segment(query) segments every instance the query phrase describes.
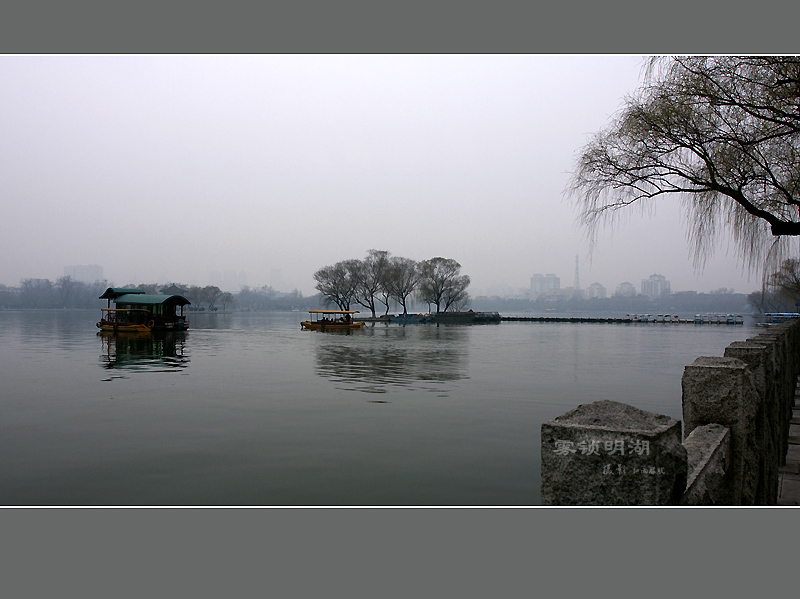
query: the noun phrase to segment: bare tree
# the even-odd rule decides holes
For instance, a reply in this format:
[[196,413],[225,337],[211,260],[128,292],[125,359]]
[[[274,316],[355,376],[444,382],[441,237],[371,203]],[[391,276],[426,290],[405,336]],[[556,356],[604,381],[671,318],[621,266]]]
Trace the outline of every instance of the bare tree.
[[788,297],[781,289],[774,291],[764,289],[750,293],[747,297],[748,302],[758,313],[783,312],[793,311],[795,308],[793,299]]
[[225,311],[227,305],[234,303],[234,295],[229,292],[223,292],[220,296],[218,301],[222,304],[223,311]]
[[468,298],[466,290],[470,283],[470,278],[466,275],[460,275],[461,266],[456,260],[436,257],[429,260],[422,261],[419,266],[420,281],[419,286],[419,295],[421,300],[427,303],[435,305],[437,312],[445,312],[452,307],[463,308]]
[[[380,299],[384,284],[387,269],[389,265],[389,251],[369,250],[365,259],[357,262],[353,267],[353,271],[356,282],[356,293],[354,299],[358,304],[370,309],[372,317],[375,318],[376,314],[375,304],[376,298]],[[388,314],[388,300],[386,301],[386,309]]]
[[354,300],[357,281],[357,275],[359,267],[359,260],[348,260],[339,262],[332,266],[326,266],[316,272],[313,276],[317,282],[315,287],[322,295],[327,305],[332,303],[336,304],[340,310],[349,310],[351,304]]
[[77,282],[72,279],[70,275],[59,277],[56,281],[56,287],[59,291],[62,307],[67,307],[72,305],[71,301],[76,291],[80,286]]
[[201,293],[201,297],[202,301],[207,301],[209,305],[209,310],[215,310],[215,303],[219,301],[219,299],[223,293],[219,287],[215,286],[207,286],[202,288]]
[[653,199],[676,197],[683,201],[689,226],[689,240],[694,245],[695,265],[700,266],[712,251],[721,230],[728,230],[748,268],[774,268],[788,249],[788,238],[800,235],[800,57],[753,56],[696,57],[651,58],[643,85],[605,129],[601,130],[582,150],[566,194],[577,196],[583,221],[594,235],[598,224],[617,217],[620,209],[636,204],[645,210]]
[[419,273],[417,261],[401,257],[392,257],[386,274],[384,286],[390,297],[398,302],[403,308],[403,314],[407,315],[407,306],[408,300],[417,288],[419,284]]
[[770,286],[777,292],[795,301],[800,300],[800,260],[792,258],[785,260],[778,271],[770,275],[768,282]]
[[55,296],[55,291],[53,283],[47,279],[33,279],[29,278],[21,280],[19,295],[21,304],[26,307],[37,308],[55,308],[58,302]]

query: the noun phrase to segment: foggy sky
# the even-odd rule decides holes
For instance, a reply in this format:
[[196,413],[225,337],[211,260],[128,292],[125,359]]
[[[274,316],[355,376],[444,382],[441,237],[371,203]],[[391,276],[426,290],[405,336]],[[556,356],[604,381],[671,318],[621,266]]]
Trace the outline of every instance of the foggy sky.
[[0,56],[0,193],[2,198],[0,283],[17,286],[23,277],[58,279],[68,265],[100,264],[110,284],[183,282],[196,285],[218,284],[226,271],[252,285],[276,285],[279,290],[315,294],[312,274],[321,267],[377,249],[418,260],[439,256],[456,259],[472,280],[469,294],[506,293],[529,286],[532,274],[557,273],[563,287],[572,286],[578,254],[582,288],[599,281],[611,293],[623,280],[635,284],[657,272],[671,281],[671,289],[707,291],[725,286],[745,293],[760,287],[760,273],[743,273],[733,252],[721,245],[702,271],[695,272],[680,210],[667,199],[650,218],[634,211],[623,225],[603,231],[591,256],[584,231],[576,224],[576,209],[562,195],[577,154],[592,134],[602,128],[641,82],[641,56],[459,55],[314,55],[134,56]]

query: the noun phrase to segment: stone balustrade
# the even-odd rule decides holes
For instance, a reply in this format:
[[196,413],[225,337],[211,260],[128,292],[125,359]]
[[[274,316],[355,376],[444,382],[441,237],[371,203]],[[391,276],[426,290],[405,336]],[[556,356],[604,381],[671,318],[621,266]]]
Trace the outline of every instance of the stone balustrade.
[[682,384],[683,438],[681,442],[681,422],[616,402],[604,401],[583,405],[542,425],[542,504],[547,505],[775,505],[778,493],[778,468],[785,460],[800,360],[800,319],[770,327],[754,338],[728,345],[722,357],[700,357],[685,367]]

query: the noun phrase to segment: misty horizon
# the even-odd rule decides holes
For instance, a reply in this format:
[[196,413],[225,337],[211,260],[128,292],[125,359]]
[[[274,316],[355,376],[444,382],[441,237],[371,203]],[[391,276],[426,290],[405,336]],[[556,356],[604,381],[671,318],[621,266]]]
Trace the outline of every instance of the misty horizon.
[[167,282],[207,285],[231,272],[251,287],[267,286],[314,295],[313,273],[322,267],[378,249],[419,261],[438,256],[455,259],[471,279],[470,295],[491,295],[493,290],[526,289],[534,273],[557,273],[564,287],[571,285],[577,253],[582,287],[598,281],[611,293],[623,280],[638,284],[655,272],[671,280],[673,290],[709,291],[724,287],[747,293],[761,287],[761,272],[747,273],[723,241],[701,270],[695,269],[679,204],[663,202],[652,216],[632,211],[624,224],[602,231],[593,249],[576,221],[577,211],[563,193],[579,150],[613,115],[641,83],[642,56],[476,55],[202,55],[124,56],[0,56],[0,71],[6,84],[0,111],[4,217],[0,223],[3,254],[0,283],[15,287],[24,278],[58,279],[67,265],[100,264],[107,279],[117,284]]
[[[64,268],[64,277],[70,276],[72,280],[87,284],[101,283],[110,287],[115,287],[147,285],[167,286],[172,284],[197,287],[216,286],[223,292],[237,293],[243,289],[261,289],[267,287],[278,293],[288,294],[298,292],[306,298],[320,293],[316,289],[306,292],[296,288],[289,289],[280,284],[283,279],[280,271],[274,271],[270,282],[251,284],[247,282],[247,274],[243,271],[210,272],[206,281],[165,279],[133,281],[114,281],[104,277],[92,279],[71,275],[68,270],[79,268],[90,268],[103,270],[102,265],[75,265]],[[533,279],[528,287],[517,287],[505,286],[479,290],[473,289],[472,285],[467,289],[471,297],[499,297],[512,298],[529,297],[539,295],[533,288]],[[641,291],[641,285],[646,283],[647,279],[637,281],[627,279],[614,285],[606,285],[598,280],[587,284],[579,284],[577,290],[585,293],[590,286],[601,285],[609,297],[617,294],[621,286],[628,284],[635,288],[637,295],[649,295]],[[703,293],[716,293],[723,292],[747,294],[760,289],[746,290],[722,287],[713,289],[670,289],[669,294],[690,292]],[[559,280],[559,285],[555,290],[566,291],[576,289],[573,281],[562,284],[563,279],[554,272],[547,275],[555,275]],[[15,289],[24,280],[46,279],[56,284],[60,277],[53,279],[42,277],[24,277],[16,285],[6,285]],[[657,276],[661,273],[654,273],[650,276]],[[238,283],[230,285],[231,280]],[[667,284],[671,283],[667,278]]]

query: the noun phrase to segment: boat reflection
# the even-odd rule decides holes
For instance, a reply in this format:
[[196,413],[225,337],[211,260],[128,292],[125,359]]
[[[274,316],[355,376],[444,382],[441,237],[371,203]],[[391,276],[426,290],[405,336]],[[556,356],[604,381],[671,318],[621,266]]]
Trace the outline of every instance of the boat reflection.
[[145,334],[127,333],[98,332],[97,334],[101,341],[102,352],[100,358],[100,362],[103,368],[133,371],[168,372],[178,371],[187,368],[190,360],[186,348],[186,332],[152,333]]
[[451,390],[447,383],[468,378],[468,353],[462,330],[426,327],[410,332],[404,327],[376,327],[363,335],[355,336],[346,342],[338,343],[334,337],[328,337],[316,346],[315,368],[318,375],[336,383],[337,388],[372,393],[386,393],[391,388],[403,388],[442,394]]

